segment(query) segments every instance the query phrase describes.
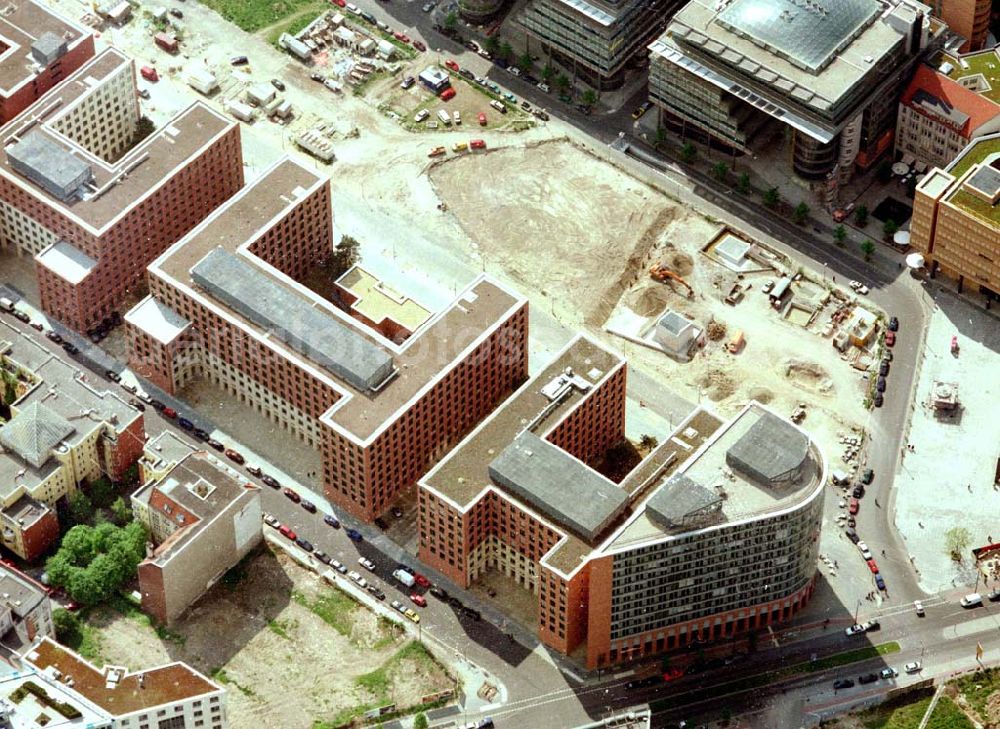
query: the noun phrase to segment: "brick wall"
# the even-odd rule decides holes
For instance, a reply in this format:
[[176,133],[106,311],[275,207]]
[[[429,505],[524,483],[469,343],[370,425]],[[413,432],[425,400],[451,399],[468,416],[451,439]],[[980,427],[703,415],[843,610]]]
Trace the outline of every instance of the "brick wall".
[[586,463],[591,463],[624,437],[625,417],[626,369],[623,365],[598,388],[589,394],[556,426],[546,435],[546,439]]
[[36,560],[51,547],[55,545],[59,537],[59,525],[57,516],[54,510],[50,509],[33,524],[22,532],[23,537],[24,553],[21,557],[29,562]]
[[141,609],[158,624],[167,624],[167,598],[164,583],[163,570],[153,562],[145,561],[138,566],[139,589],[141,596]]
[[94,35],[87,35],[74,47],[39,73],[29,83],[22,85],[12,96],[0,98],[0,124],[5,124],[23,111],[53,87],[65,79],[95,55]]
[[142,455],[145,441],[144,418],[142,414],[136,419],[118,435],[117,442],[113,448],[109,465],[111,470],[110,477],[115,481],[120,481],[129,467],[136,463]]
[[[333,251],[333,226],[329,179],[306,199],[293,208],[282,220],[268,229],[249,246],[249,251],[295,280],[301,282],[309,271],[321,260],[329,258]],[[289,245],[289,241],[294,241],[296,245]]]

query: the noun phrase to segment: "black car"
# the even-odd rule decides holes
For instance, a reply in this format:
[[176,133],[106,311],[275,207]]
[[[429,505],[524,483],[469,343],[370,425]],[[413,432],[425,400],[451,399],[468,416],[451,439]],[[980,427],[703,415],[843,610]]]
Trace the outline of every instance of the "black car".
[[294,541],[299,547],[308,552],[312,552],[314,549],[313,545],[307,540],[303,537],[299,537]]
[[852,543],[857,544],[860,540],[860,538],[856,531],[853,527],[848,527],[845,531],[845,533],[852,542]]
[[183,12],[176,8],[172,8],[169,10],[169,14],[179,19],[183,19]]
[[355,542],[359,542],[363,541],[363,535],[355,529],[346,529],[346,534],[351,540]]
[[26,313],[20,310],[14,310],[12,313],[15,318],[24,323],[28,323],[31,321],[30,316]]
[[663,682],[663,677],[658,674],[656,675],[640,679],[637,679],[627,682],[625,686],[626,690],[632,690],[651,687],[659,684]]
[[367,591],[377,599],[380,600],[385,600],[386,596],[384,592],[375,586],[373,585],[368,585]]
[[507,61],[503,59],[498,57],[493,60],[493,63],[502,69],[507,69],[509,65]]
[[447,600],[450,606],[456,609],[463,609],[464,606],[460,599],[454,596],[449,596]]
[[117,383],[121,381],[120,375],[110,370],[105,371],[105,376],[107,379]]
[[187,431],[193,431],[195,426],[194,426],[193,422],[186,418],[180,417],[177,421],[178,426]]
[[248,57],[244,55],[240,55],[231,58],[230,62],[232,66],[246,65],[248,62]]
[[325,523],[333,528],[340,528],[340,523],[338,519],[332,515],[326,514],[328,515],[324,515],[323,519]]
[[548,121],[550,118],[546,112],[537,109],[534,113],[536,117],[543,121]]
[[225,446],[220,442],[214,439],[210,438],[206,440],[206,444],[217,451],[222,452],[225,450]]
[[145,412],[145,405],[140,401],[133,398],[129,400],[129,404],[134,408],[141,412]]
[[319,83],[325,82],[326,78],[323,74],[315,73],[315,72],[310,74],[310,79]]
[[313,556],[322,563],[328,565],[332,562],[332,558],[324,552],[320,550],[314,550]]
[[280,79],[274,78],[270,82],[277,90],[282,91],[286,89],[285,85]]
[[480,611],[473,608],[466,606],[462,606],[462,614],[471,619],[476,621],[480,621],[482,617]]
[[280,483],[273,477],[265,473],[260,476],[261,481],[270,487],[276,489],[280,488]]
[[61,344],[63,342],[63,338],[55,331],[51,330],[47,331],[45,336],[51,341],[57,344]]
[[314,503],[306,500],[300,501],[300,506],[308,512],[312,513],[316,513],[317,509]]
[[79,349],[76,346],[69,342],[63,342],[62,345],[63,350],[69,354],[72,355],[79,353]]
[[864,486],[861,484],[856,484],[852,492],[852,497],[859,499],[863,497],[865,492]]
[[459,72],[462,76],[470,80],[475,81],[475,74],[470,70],[466,68],[461,68]]
[[152,399],[150,403],[153,407],[153,408],[159,412],[161,412],[167,407],[164,403],[156,399]]
[[833,685],[834,689],[845,689],[853,687],[855,685],[853,680],[849,679],[837,679]]
[[880,375],[877,379],[876,384],[876,390],[881,393],[884,393],[886,386],[886,381],[885,377]]
[[894,332],[898,331],[899,327],[899,321],[897,317],[894,316],[889,319],[888,328],[889,330]]
[[1000,588],[995,589],[987,595],[987,599],[991,602],[995,602],[1000,601]]
[[443,589],[434,585],[430,590],[430,594],[436,598],[446,602],[449,598],[448,593]]
[[209,438],[209,433],[205,430],[201,428],[196,427],[192,432],[195,437],[202,441],[207,441]]
[[873,673],[868,673],[863,675],[859,676],[858,683],[863,685],[872,683],[877,682],[878,678],[877,674]]
[[890,364],[887,359],[883,359],[880,364],[879,373],[882,377],[888,375],[890,368]]
[[876,393],[874,400],[875,407],[882,407],[884,403],[884,397],[882,393]]
[[863,471],[861,481],[863,484],[868,485],[872,483],[874,477],[874,473],[872,469],[868,468]]
[[376,517],[373,523],[380,529],[384,531],[388,529],[388,524],[380,517]]
[[525,100],[522,100],[521,105],[520,103],[521,108],[527,111],[531,111],[531,106],[529,102]]

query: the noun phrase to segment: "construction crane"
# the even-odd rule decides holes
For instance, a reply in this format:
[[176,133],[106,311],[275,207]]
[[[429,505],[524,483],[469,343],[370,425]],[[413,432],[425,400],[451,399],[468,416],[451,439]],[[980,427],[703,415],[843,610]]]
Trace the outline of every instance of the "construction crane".
[[650,272],[651,277],[656,281],[663,283],[669,280],[677,281],[686,288],[688,298],[694,298],[694,293],[693,288],[680,276],[665,266],[658,264],[651,267]]

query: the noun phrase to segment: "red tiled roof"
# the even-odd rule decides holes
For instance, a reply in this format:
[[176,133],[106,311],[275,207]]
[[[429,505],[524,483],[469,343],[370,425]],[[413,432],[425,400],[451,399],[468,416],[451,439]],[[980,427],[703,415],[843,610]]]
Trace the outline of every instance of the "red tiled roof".
[[120,716],[166,704],[172,704],[219,691],[219,687],[182,662],[126,674],[115,688],[106,688],[106,674],[73,652],[48,638],[43,638],[39,644],[25,655],[26,661],[42,671],[51,666],[57,669],[63,677],[72,677],[72,689],[111,714]]
[[967,138],[971,138],[976,129],[1000,114],[1000,106],[983,96],[966,88],[959,83],[938,72],[927,65],[921,64],[918,68],[900,101],[922,114],[920,109],[911,103],[915,94],[921,90],[938,98],[968,115],[969,119],[962,127],[936,117],[937,121],[953,129]]

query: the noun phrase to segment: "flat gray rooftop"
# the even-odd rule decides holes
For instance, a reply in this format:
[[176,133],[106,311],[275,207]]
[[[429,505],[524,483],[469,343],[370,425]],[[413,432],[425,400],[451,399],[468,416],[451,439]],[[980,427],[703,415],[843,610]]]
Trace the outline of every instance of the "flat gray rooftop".
[[721,495],[692,480],[682,473],[671,476],[653,495],[647,502],[646,509],[650,517],[659,522],[670,531],[703,523],[718,513],[722,499]]
[[25,136],[18,142],[6,148],[7,156],[12,168],[43,187],[47,192],[62,201],[69,201],[92,177],[91,167],[89,163],[75,156],[66,148],[38,131],[34,131]]
[[814,72],[828,64],[834,54],[877,16],[882,7],[874,0],[734,0],[718,16],[718,23],[734,32],[745,36],[767,49],[795,64]]
[[389,353],[361,335],[331,314],[321,310],[244,259],[221,248],[215,248],[191,269],[193,281],[213,296],[257,325],[269,329],[280,339],[304,356],[318,363],[361,391],[374,390],[393,373],[393,361]]
[[748,430],[726,452],[726,464],[764,483],[770,483],[800,468],[809,456],[810,439],[791,423],[765,410]]
[[521,498],[557,523],[563,525],[591,543],[626,506],[628,498],[624,490],[557,446],[530,432],[523,432],[495,459],[488,465],[489,475],[497,483]]

